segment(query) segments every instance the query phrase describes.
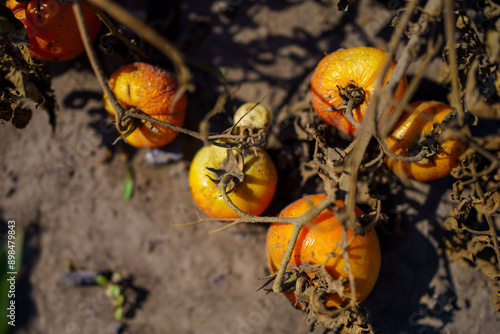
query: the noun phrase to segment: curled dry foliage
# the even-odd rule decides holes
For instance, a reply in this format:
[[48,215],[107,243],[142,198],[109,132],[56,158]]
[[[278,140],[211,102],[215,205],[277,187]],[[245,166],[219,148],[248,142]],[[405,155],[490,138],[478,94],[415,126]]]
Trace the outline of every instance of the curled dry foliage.
[[498,214],[500,203],[500,195],[498,191],[500,187],[500,137],[496,135],[491,135],[483,138],[470,138],[471,148],[466,152],[461,164],[453,172],[453,176],[457,179],[453,186],[451,197],[457,204],[451,211],[450,215],[445,222],[445,227],[450,230],[456,232],[455,236],[446,241],[445,246],[452,257],[462,264],[475,265],[491,280],[490,285],[493,291],[493,302],[495,309],[499,312],[500,297],[498,293],[500,289],[500,251],[499,246],[500,240],[493,220]]
[[49,113],[49,121],[54,131],[56,121],[57,105],[55,101],[53,92],[50,87],[50,76],[46,67],[33,59],[27,47],[28,43],[27,34],[23,24],[15,18],[11,10],[0,4],[0,76],[2,80],[0,84],[0,124],[3,125],[3,121],[7,121],[17,128],[25,128],[28,124],[32,116],[32,112],[28,107],[24,106],[24,102],[31,101],[37,107],[41,106]]
[[[349,298],[345,291],[345,287],[348,281],[342,277],[335,279],[327,272],[324,266],[311,264],[305,261],[298,266],[291,264],[285,274],[285,278],[283,283],[284,289],[283,293],[290,297],[293,293],[296,307],[308,313],[307,322],[313,326],[322,326],[328,329],[334,329],[338,332],[346,331],[354,333],[374,333],[371,323],[368,310],[360,304],[353,305],[347,302],[336,308],[329,308],[325,307],[325,299],[327,294],[334,293],[338,294],[342,298]],[[309,274],[314,272],[314,276]]]
[[[498,231],[494,221],[498,215],[500,203],[500,137],[497,133],[477,138],[467,131],[452,134],[459,137],[467,142],[469,149],[462,155],[461,163],[451,174],[457,179],[453,185],[451,197],[457,204],[451,211],[444,228],[457,233],[445,242],[445,247],[452,257],[462,264],[475,265],[490,279],[490,286],[493,291],[493,305],[496,311],[500,313],[500,255]],[[457,52],[457,72],[460,85],[460,94],[463,98],[466,111],[480,119],[493,120],[500,120],[499,76],[498,65],[500,58],[500,35],[498,31],[500,24],[500,6],[493,1],[488,0],[480,3],[458,2],[457,7],[456,26],[459,36],[454,45]]]

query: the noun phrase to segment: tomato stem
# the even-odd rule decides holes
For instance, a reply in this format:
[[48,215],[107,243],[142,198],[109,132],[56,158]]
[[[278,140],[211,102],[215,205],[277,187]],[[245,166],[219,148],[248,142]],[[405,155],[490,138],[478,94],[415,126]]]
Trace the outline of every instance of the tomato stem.
[[139,56],[139,58],[147,62],[152,62],[149,56],[136,45],[134,44],[120,32],[108,17],[104,13],[104,12],[93,4],[87,1],[89,6],[96,14],[99,18],[106,26],[110,31],[110,32],[104,36],[109,36],[111,35],[116,37],[120,40],[134,53]]
[[253,216],[246,213],[240,209],[232,202],[227,193],[226,188],[228,183],[233,176],[229,174],[225,174],[222,178],[218,185],[220,193],[227,205],[237,214],[246,221],[250,223],[286,223],[294,225],[292,235],[289,241],[282,261],[276,275],[275,281],[273,285],[273,291],[278,293],[283,292],[282,289],[284,275],[294,249],[297,239],[302,228],[322,212],[330,206],[334,204],[335,198],[329,195],[317,205],[299,217],[269,217]]
[[359,127],[361,124],[361,123],[355,120],[353,112],[354,112],[356,102],[353,100],[349,100],[349,101],[346,108],[344,109],[343,114],[346,119],[355,127]]
[[355,127],[359,127],[360,123],[354,118],[354,110],[361,104],[362,104],[365,98],[365,94],[364,89],[360,87],[351,82],[342,87],[337,85],[339,95],[347,104],[343,112],[344,117]]
[[116,123],[117,129],[121,132],[126,132],[127,128],[122,122],[124,111],[114,95],[108,85],[103,71],[97,59],[86,25],[80,0],[74,0],[72,4],[73,11],[75,15],[76,20],[85,49],[91,65],[101,87],[108,98],[116,116]]
[[377,135],[376,138],[384,154],[385,154],[395,159],[407,162],[416,162],[421,161],[426,158],[429,158],[439,153],[439,145],[436,143],[432,144],[425,144],[421,145],[421,149],[419,153],[413,156],[402,156],[395,153],[390,150],[386,142],[383,140],[381,140]]
[[192,76],[188,68],[185,64],[183,54],[178,50],[176,46],[136,17],[130,14],[129,12],[119,5],[109,0],[88,0],[100,8],[119,23],[131,29],[146,41],[167,56],[172,62],[175,68],[180,86],[180,88],[178,92],[180,97],[185,91],[194,91],[194,86],[192,82]]

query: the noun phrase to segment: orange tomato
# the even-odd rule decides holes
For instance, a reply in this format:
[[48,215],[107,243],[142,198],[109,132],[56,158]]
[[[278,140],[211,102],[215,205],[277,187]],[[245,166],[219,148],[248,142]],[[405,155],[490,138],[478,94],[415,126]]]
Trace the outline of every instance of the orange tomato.
[[[384,61],[387,56],[385,52],[379,49],[371,47],[356,47],[347,49],[342,49],[327,55],[319,62],[314,71],[311,82],[311,94],[313,107],[323,121],[335,127],[343,133],[354,136],[357,130],[344,116],[342,107],[348,104],[342,97],[342,89],[349,85],[356,87],[363,91],[364,97],[361,103],[353,109],[353,117],[357,122],[361,122],[366,111],[375,87],[375,82]],[[394,93],[395,100],[401,98],[407,86],[407,79],[403,76]],[[383,87],[386,85],[396,64],[392,59],[390,66],[384,78]],[[390,117],[395,108],[390,108],[383,117]]]
[[[19,3],[14,0],[7,0],[6,6],[12,10],[16,18],[23,23],[28,34],[30,44],[29,49],[33,57],[41,60],[50,61],[64,61],[72,59],[83,53],[85,49],[83,44],[72,8],[71,2],[62,4],[54,0],[42,0],[40,7],[40,15],[38,15],[37,8],[38,0],[33,0],[26,4]],[[96,14],[84,2],[82,4],[85,20],[90,37],[92,41],[96,38],[100,30],[102,23]]]
[[[342,235],[342,226],[331,210],[324,210],[301,230],[290,260],[290,264],[300,265],[306,261],[312,264],[322,265],[326,263],[325,268],[334,279],[342,277],[348,280],[348,274],[345,269],[345,260],[341,255],[328,259],[327,255],[333,252],[340,253],[338,245]],[[356,299],[360,302],[366,298],[373,288],[378,278],[381,262],[381,254],[378,237],[375,230],[370,230],[365,236],[355,235],[353,231],[348,228],[347,235],[347,240],[354,238],[348,250],[349,258],[356,289]],[[273,223],[268,230],[266,250],[270,271],[277,272],[292,234],[293,228],[291,224],[279,223]],[[280,217],[298,217],[320,203],[327,196],[324,194],[316,194],[302,198],[290,204],[280,213]],[[334,307],[346,302],[338,294],[332,293],[327,296],[325,303],[325,307]],[[296,300],[294,292],[290,291],[284,294],[295,304]],[[344,208],[344,203],[339,200],[335,203],[340,208]],[[348,296],[351,290],[348,283],[345,291]],[[356,215],[362,215],[361,210],[356,207]],[[312,278],[316,276],[314,272],[307,274]]]
[[[170,73],[165,70],[146,63],[136,62],[122,67],[113,73],[110,78],[108,83],[110,88],[120,104],[125,108],[135,107],[153,118],[179,126],[183,125],[185,117],[185,111],[187,103],[186,94],[182,96],[172,108],[171,104],[178,87],[178,82],[174,79]],[[178,134],[176,131],[153,124],[153,125],[160,133],[151,130],[146,124],[142,124],[126,138],[126,142],[131,145],[140,148],[155,148],[163,146],[171,142]],[[114,117],[114,111],[106,95],[104,93],[104,106],[112,118]]]
[[[395,127],[395,129],[387,139],[388,148],[394,153],[404,157],[413,156],[418,153],[419,149],[418,144],[420,139],[430,133],[433,129],[434,123],[441,123],[444,117],[454,110],[450,106],[444,103],[432,101],[421,101],[410,104],[415,110],[411,113],[404,113]],[[439,153],[425,160],[416,162],[407,162],[388,156],[384,157],[389,168],[398,175],[404,177],[414,180],[427,182],[449,175],[452,169],[458,165],[460,156],[465,150],[465,145],[463,141],[458,139],[452,139],[441,142],[437,142],[439,149]]]
[[[266,151],[256,146],[256,156],[252,147],[246,153],[244,161],[244,166],[243,170],[245,177],[243,182],[238,182],[235,187],[228,195],[232,202],[239,208],[246,213],[253,215],[259,215],[268,207],[275,193],[277,181],[277,172],[274,163]],[[189,174],[189,183],[193,200],[199,207],[204,212],[210,217],[219,218],[237,218],[239,217],[226,203],[221,196],[217,184],[209,178],[215,179],[217,175],[206,168],[221,169],[227,157],[227,149],[215,146],[203,146],[196,154],[191,163]]]

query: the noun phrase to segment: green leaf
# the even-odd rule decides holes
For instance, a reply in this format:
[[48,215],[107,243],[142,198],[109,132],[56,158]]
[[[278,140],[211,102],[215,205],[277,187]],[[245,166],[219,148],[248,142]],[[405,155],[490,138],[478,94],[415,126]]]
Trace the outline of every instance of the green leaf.
[[221,67],[223,66],[219,67],[219,70],[223,77],[224,76],[227,74],[227,68],[225,67]]
[[131,170],[128,170],[125,176],[125,180],[123,186],[123,198],[126,202],[130,200],[133,194],[134,188],[134,181],[133,174]]
[[101,275],[97,275],[96,278],[96,280],[97,284],[102,285],[106,285],[110,282],[109,281],[105,276]]
[[114,310],[114,316],[115,320],[119,321],[120,320],[121,320],[123,313],[123,308],[121,307],[119,307]]
[[111,281],[114,283],[119,283],[122,279],[122,275],[118,272],[113,272],[112,276],[111,277]]
[[113,297],[117,297],[121,295],[121,290],[119,286],[114,284],[112,285],[111,286],[111,294]]
[[116,305],[119,306],[123,306],[125,299],[126,298],[122,295],[118,295],[120,296],[117,296],[116,301]]

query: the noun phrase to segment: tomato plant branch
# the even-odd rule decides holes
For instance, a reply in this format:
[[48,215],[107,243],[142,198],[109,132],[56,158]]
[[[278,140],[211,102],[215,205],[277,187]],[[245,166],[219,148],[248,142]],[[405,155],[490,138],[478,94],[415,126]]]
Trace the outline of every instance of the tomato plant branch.
[[371,167],[375,165],[381,161],[382,161],[385,156],[385,154],[383,150],[380,150],[380,152],[377,157],[366,163],[362,165],[363,168],[367,168]]
[[115,112],[117,120],[116,125],[119,131],[124,132],[127,130],[128,125],[121,123],[124,111],[109,87],[103,71],[97,59],[85,22],[80,0],[72,0],[72,6],[73,10],[82,40],[88,57],[92,68],[103,91],[108,97],[109,101]]
[[[87,0],[102,9],[107,14],[118,22],[129,28],[136,33],[147,42],[166,55],[172,62],[177,74],[177,79],[180,85],[180,88],[176,95],[180,98],[185,91],[194,91],[194,86],[192,82],[192,76],[188,68],[185,64],[184,57],[174,44],[167,40],[160,34],[140,20],[131,14],[121,6],[110,0]],[[174,97],[174,106],[176,101]]]
[[112,22],[105,14],[102,10],[91,3],[88,3],[89,0],[86,0],[89,6],[96,14],[99,18],[106,26],[110,31],[107,35],[112,35],[116,37],[121,41],[132,51],[136,54],[142,59],[150,63],[150,57],[121,33]]
[[[421,38],[419,34],[415,33],[410,38],[397,62],[391,76],[388,81],[384,91],[388,94],[392,95],[400,81],[403,77],[413,59],[414,52],[421,42]],[[406,28],[418,2],[417,0],[411,0],[407,5],[401,18],[399,23],[391,37],[388,48],[388,52],[390,56],[394,55],[397,46],[401,36]],[[441,0],[428,0],[423,10],[424,14],[420,15],[418,22],[421,31],[425,31],[429,25],[430,18],[439,15],[441,11]],[[399,118],[403,109],[399,109],[392,118],[388,120],[388,124],[382,132],[383,137],[387,135]],[[377,107],[377,121],[388,107],[387,102],[382,101]],[[385,74],[389,66],[391,57],[385,60],[381,73]],[[376,89],[375,93],[381,92],[381,89]],[[405,98],[412,99],[409,95]]]
[[209,131],[209,119],[222,110],[224,106],[228,96],[228,94],[225,90],[221,95],[220,94],[212,110],[207,113],[204,118],[200,123],[199,128],[200,133],[204,141],[206,142]]
[[[142,120],[144,122],[148,122],[185,134],[208,143],[217,146],[227,148],[233,148],[239,145],[239,143],[248,139],[249,138],[255,138],[259,139],[258,134],[246,134],[242,135],[224,134],[214,134],[206,136],[198,132],[181,127],[175,125],[168,122],[156,119],[135,108],[127,110],[123,110],[123,115],[127,118],[133,118]],[[227,140],[228,138],[232,142],[219,142],[215,140]],[[260,144],[262,140],[260,140],[255,143]]]
[[355,127],[359,127],[360,125],[360,123],[359,122],[355,120],[353,112],[354,110],[354,106],[356,102],[354,100],[350,99],[348,102],[346,107],[343,112],[344,117]]
[[337,86],[338,91],[340,96],[347,104],[343,112],[344,117],[355,127],[359,127],[360,123],[354,118],[354,110],[364,101],[365,97],[365,93],[363,89],[353,83],[348,83],[343,87]]
[[[400,41],[401,37],[409,22],[414,10],[418,4],[418,0],[410,0],[407,4],[403,12],[404,13],[394,31],[388,44],[388,55],[384,61],[379,74],[377,77],[376,82],[375,94],[380,95],[382,92],[382,82],[388,70],[396,49]],[[397,63],[384,89],[387,94],[392,95],[405,73],[411,61],[410,53],[415,47],[419,43],[420,39],[418,35],[413,35],[405,47],[402,54]],[[376,104],[377,109],[376,114],[376,120],[379,120],[388,106],[386,101],[382,100],[379,104]],[[429,0],[425,8],[426,11],[431,8],[427,8],[431,3],[439,7],[440,0]],[[418,21],[424,20],[423,15],[421,15]]]
[[460,99],[460,93],[458,73],[456,49],[455,48],[455,30],[456,22],[454,14],[454,0],[443,0],[443,11],[445,30],[445,35],[448,48],[448,52],[447,57],[450,69],[451,82],[452,88],[452,93],[451,106],[457,111],[459,123],[461,127],[465,125],[464,117],[464,113]]
[[293,225],[293,231],[286,250],[282,261],[276,275],[275,281],[273,285],[273,291],[278,293],[282,291],[282,287],[284,275],[294,249],[298,237],[303,226],[304,226],[326,209],[334,203],[335,199],[329,195],[317,205],[299,217],[263,217],[250,215],[244,212],[235,205],[229,197],[226,190],[228,184],[232,177],[230,174],[225,174],[219,182],[218,187],[221,195],[228,206],[237,214],[246,221],[250,223],[287,223]]
[[489,236],[491,235],[490,230],[479,230],[473,229],[465,225],[462,225],[460,228],[472,234],[483,236]]
[[[202,135],[196,132],[170,123],[165,121],[163,121],[153,118],[146,114],[135,109],[133,110],[124,110],[124,116],[130,117],[143,120],[143,121],[158,125],[193,137],[202,140],[206,139]],[[212,144],[219,146],[226,147],[231,147],[235,145],[233,145],[214,142]]]
[[393,115],[382,124],[378,130],[378,136],[384,139],[387,138],[388,134],[393,128],[397,121],[399,120],[402,113],[406,111],[407,107],[418,88],[420,84],[426,69],[437,53],[440,50],[442,42],[442,36],[437,36],[435,41],[429,40],[427,46],[427,50],[424,57],[420,63],[418,68],[404,93],[401,99],[397,101],[396,108]]
[[356,292],[356,285],[354,279],[354,277],[350,263],[350,259],[349,255],[348,250],[353,239],[349,243],[347,240],[347,228],[345,224],[342,224],[342,230],[341,241],[340,241],[342,249],[342,256],[344,260],[346,270],[348,274],[351,291],[351,295],[350,302],[353,307],[355,307],[357,301]]
[[226,189],[230,181],[234,177],[230,174],[225,174],[218,183],[218,188],[222,197],[231,209],[241,217],[243,221],[251,223],[275,223],[302,224],[304,225],[316,217],[320,213],[334,203],[334,200],[330,197],[325,198],[322,202],[301,216],[292,218],[290,217],[282,217],[260,216],[254,216],[246,213],[237,207],[230,198]]
[[[340,220],[350,226],[354,226],[356,218],[355,212],[356,184],[359,168],[365,152],[372,137],[375,133],[375,121],[387,109],[387,103],[379,100],[382,90],[382,83],[390,64],[394,52],[400,40],[400,37],[408,24],[411,16],[417,4],[417,0],[412,0],[407,3],[401,19],[392,36],[389,45],[388,51],[389,55],[385,59],[381,69],[376,78],[374,93],[358,132],[358,136],[352,144],[354,147],[346,159],[346,167],[339,180],[339,188],[345,192],[346,196],[344,218]],[[404,49],[408,58],[406,62],[399,61],[394,69],[390,78],[385,88],[385,92],[393,92],[405,73],[406,69],[409,65],[409,49],[414,47],[409,42]],[[428,2],[436,2],[436,0],[431,0]],[[417,40],[412,43],[416,44]],[[416,36],[412,36],[414,40]]]
[[385,154],[395,159],[407,162],[415,162],[423,160],[424,158],[428,158],[438,153],[439,152],[432,149],[432,148],[427,145],[423,144],[419,153],[413,156],[401,156],[391,151],[387,145],[387,143],[383,140],[378,137],[376,137],[377,140],[384,153]]

